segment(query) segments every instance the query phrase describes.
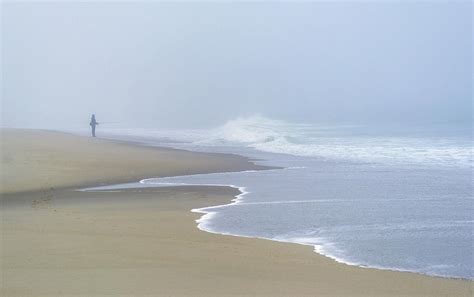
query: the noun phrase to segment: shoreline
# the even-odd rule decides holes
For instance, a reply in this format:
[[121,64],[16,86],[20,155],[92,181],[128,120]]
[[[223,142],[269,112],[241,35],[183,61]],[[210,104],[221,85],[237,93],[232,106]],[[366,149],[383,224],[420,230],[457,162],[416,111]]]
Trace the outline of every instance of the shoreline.
[[[320,250],[321,246],[289,240],[266,237],[241,235],[228,232],[218,232],[202,226],[207,221],[212,220],[213,215],[216,212],[206,211],[206,209],[239,204],[239,199],[251,192],[246,191],[246,186],[224,185],[203,184],[202,186],[228,186],[228,187],[237,189],[241,192],[227,204],[216,205],[190,210],[194,212],[202,214],[200,218],[196,220],[197,228],[205,232],[226,236],[231,236],[265,240],[284,243],[288,243],[312,247],[314,253],[332,260],[336,263],[349,266],[365,269],[372,269],[386,271],[408,273],[429,277],[444,279],[468,281],[474,281],[474,279],[452,276],[440,275],[425,273],[418,271],[408,270],[399,268],[395,268],[376,266],[366,265],[349,262],[331,255]],[[181,186],[201,186],[201,185],[190,184],[188,185],[178,185]]]
[[193,174],[272,169],[273,167],[258,165],[248,158],[234,154],[194,152],[189,150],[150,146],[124,141],[80,136],[65,132],[45,130],[36,130],[9,128],[0,128],[0,132],[2,161],[0,175],[0,194],[42,191],[54,189],[67,189],[77,187],[90,187],[133,182],[154,176],[159,177],[179,176]]
[[[254,239],[266,240],[276,242],[294,244],[312,247],[315,254],[328,258],[335,262],[335,263],[364,269],[372,269],[384,271],[407,273],[429,277],[442,279],[457,280],[472,282],[474,279],[452,276],[438,275],[403,269],[365,265],[348,262],[333,256],[318,249],[318,246],[312,244],[295,241],[265,237],[240,235],[228,232],[218,232],[204,225],[213,218],[216,212],[214,211],[208,211],[205,209],[211,209],[239,204],[245,195],[249,194],[245,186],[238,186],[231,184],[179,184],[175,183],[165,184],[158,183],[156,184],[149,184],[142,188],[153,188],[182,187],[227,187],[238,190],[240,194],[238,194],[226,204],[212,205],[199,208],[191,209],[190,212],[201,214],[201,216],[195,221],[199,230],[213,234]],[[133,184],[145,184],[144,181],[156,178],[147,178],[134,183],[130,183],[131,187],[127,186],[123,188],[119,186],[127,184],[119,184],[104,186],[105,189],[99,189],[103,187],[81,188],[80,191],[103,192],[124,191],[132,189],[140,189],[133,187]],[[268,169],[271,170],[280,170],[278,169]],[[106,188],[112,187],[112,189],[108,189]],[[226,172],[219,172],[225,174]],[[284,170],[285,168],[280,168]]]
[[[339,263],[327,257],[317,254],[311,247],[292,243],[237,236],[224,236],[199,230],[195,223],[202,215],[189,210],[228,201],[240,193],[234,188],[205,186],[170,187],[131,189],[109,192],[83,192],[75,190],[57,190],[49,198],[37,192],[32,198],[29,194],[10,194],[17,197],[24,196],[16,207],[1,209],[3,224],[3,241],[19,240],[30,245],[3,244],[2,264],[4,285],[0,290],[7,296],[103,296],[109,294],[119,296],[314,296],[471,296],[473,282],[434,277],[411,273],[357,267]],[[60,287],[62,294],[53,293]],[[26,277],[30,280],[26,283],[22,281]],[[91,287],[92,278],[96,280]]]
[[[120,192],[85,192],[73,190],[86,184],[80,182],[95,177],[86,176],[92,168],[97,176],[114,173],[106,179],[120,185],[122,179],[137,180],[136,176],[163,176],[167,174],[197,172],[227,172],[250,165],[248,159],[186,152],[167,151],[131,146],[70,136],[55,132],[38,132],[43,136],[48,133],[46,144],[44,138],[35,141],[36,131],[20,134],[22,140],[10,145],[18,155],[9,155],[2,149],[2,161],[14,160],[8,166],[32,183],[16,182],[18,193],[0,194],[1,242],[0,265],[2,269],[1,292],[8,296],[100,296],[112,294],[116,296],[160,296],[164,295],[211,296],[240,295],[265,296],[312,296],[316,295],[361,296],[471,296],[474,288],[473,281],[424,275],[414,272],[401,272],[354,266],[339,263],[301,244],[273,240],[205,232],[195,225],[204,215],[191,211],[231,202],[239,195],[234,187],[188,186],[131,189]],[[35,170],[54,179],[56,187],[43,187]],[[56,154],[45,154],[45,149],[56,148]],[[77,177],[75,186],[70,185],[70,177]],[[37,190],[22,191],[21,186]],[[79,166],[77,170],[67,171],[72,167]],[[153,161],[145,160],[147,156],[153,157]],[[97,168],[97,161],[105,165]],[[148,174],[158,169],[158,174]],[[196,160],[197,155],[205,160]]]

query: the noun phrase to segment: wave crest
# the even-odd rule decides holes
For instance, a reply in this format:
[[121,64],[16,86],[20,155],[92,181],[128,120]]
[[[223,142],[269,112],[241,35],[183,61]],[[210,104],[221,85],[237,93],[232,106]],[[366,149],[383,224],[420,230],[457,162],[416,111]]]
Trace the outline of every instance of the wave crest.
[[469,138],[457,137],[403,137],[369,136],[359,132],[351,134],[351,130],[365,130],[356,126],[321,126],[306,124],[295,124],[266,118],[258,115],[233,120],[218,128],[211,130],[205,137],[193,142],[198,145],[227,145],[244,146],[267,152],[289,154],[298,156],[353,160],[366,162],[405,163],[425,165],[434,164],[439,165],[469,167],[472,165],[472,144]]

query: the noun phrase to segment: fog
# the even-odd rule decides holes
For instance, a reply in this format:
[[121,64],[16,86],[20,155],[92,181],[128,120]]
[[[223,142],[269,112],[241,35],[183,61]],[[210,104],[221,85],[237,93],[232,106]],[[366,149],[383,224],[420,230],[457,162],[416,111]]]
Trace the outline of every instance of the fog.
[[155,2],[125,3],[88,2],[60,3],[8,2],[2,1],[1,39],[2,57],[2,126],[66,129],[88,127],[90,114],[95,113],[99,122],[115,122],[124,127],[193,128],[217,126],[235,117],[258,114],[272,118],[296,122],[385,124],[394,123],[470,123],[472,110],[472,2],[358,2],[270,3],[161,3]]

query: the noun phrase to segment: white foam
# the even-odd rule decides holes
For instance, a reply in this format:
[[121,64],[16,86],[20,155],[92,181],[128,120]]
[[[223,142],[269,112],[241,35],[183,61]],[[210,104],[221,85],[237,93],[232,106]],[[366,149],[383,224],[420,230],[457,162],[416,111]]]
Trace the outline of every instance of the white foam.
[[[299,244],[313,247],[313,251],[316,253],[331,259],[338,263],[365,268],[372,268],[386,270],[408,272],[415,272],[409,270],[393,267],[386,267],[374,265],[369,266],[362,263],[353,261],[346,257],[338,256],[334,256],[337,254],[341,254],[341,251],[332,243],[321,237],[317,237],[313,236],[309,237],[301,237],[281,236],[275,237],[253,236],[249,236],[227,232],[217,231],[212,228],[210,223],[217,213],[214,209],[240,204],[250,204],[242,202],[242,197],[249,193],[245,187],[239,187],[234,185],[210,184],[206,184],[206,186],[227,186],[239,189],[240,192],[230,203],[221,205],[201,208],[191,210],[192,212],[204,214],[200,218],[196,220],[197,226],[200,230],[211,233],[223,235],[249,238],[253,238],[276,241],[278,242]],[[419,271],[418,273],[434,275],[446,277],[451,277],[444,275],[439,275],[427,272]],[[191,186],[196,184],[187,184]],[[290,201],[293,202],[301,202],[299,201]]]
[[[207,232],[216,234],[240,237],[252,238],[256,238],[281,242],[312,246],[314,251],[314,252],[329,258],[339,263],[355,266],[367,267],[360,263],[352,261],[346,258],[335,256],[335,250],[337,250],[333,243],[329,242],[323,238],[319,237],[297,237],[283,236],[275,237],[249,236],[227,232],[218,231],[212,228],[212,221],[218,213],[217,209],[238,205],[268,204],[295,203],[310,203],[326,201],[334,201],[332,200],[319,200],[305,201],[301,200],[285,201],[255,202],[243,202],[243,197],[251,193],[244,187],[231,184],[215,184],[209,183],[205,184],[193,183],[177,183],[159,182],[158,179],[146,179],[139,182],[143,184],[150,184],[156,186],[222,186],[231,187],[239,190],[240,193],[233,198],[230,203],[219,205],[193,209],[192,208],[191,212],[203,214],[200,218],[196,220],[198,229]],[[382,267],[371,267],[374,268],[396,270],[398,269]]]

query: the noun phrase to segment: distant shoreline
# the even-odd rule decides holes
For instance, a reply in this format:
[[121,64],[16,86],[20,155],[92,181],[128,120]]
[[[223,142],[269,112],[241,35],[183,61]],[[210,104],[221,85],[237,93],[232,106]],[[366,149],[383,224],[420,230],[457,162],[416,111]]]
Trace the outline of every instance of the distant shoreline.
[[1,187],[0,192],[5,194],[22,192],[43,191],[53,189],[64,189],[78,187],[87,187],[138,181],[145,178],[184,175],[203,173],[266,169],[270,167],[253,164],[248,158],[231,154],[205,153],[162,147],[153,147],[131,142],[79,136],[57,131],[1,128],[2,150],[2,170],[0,174]]

